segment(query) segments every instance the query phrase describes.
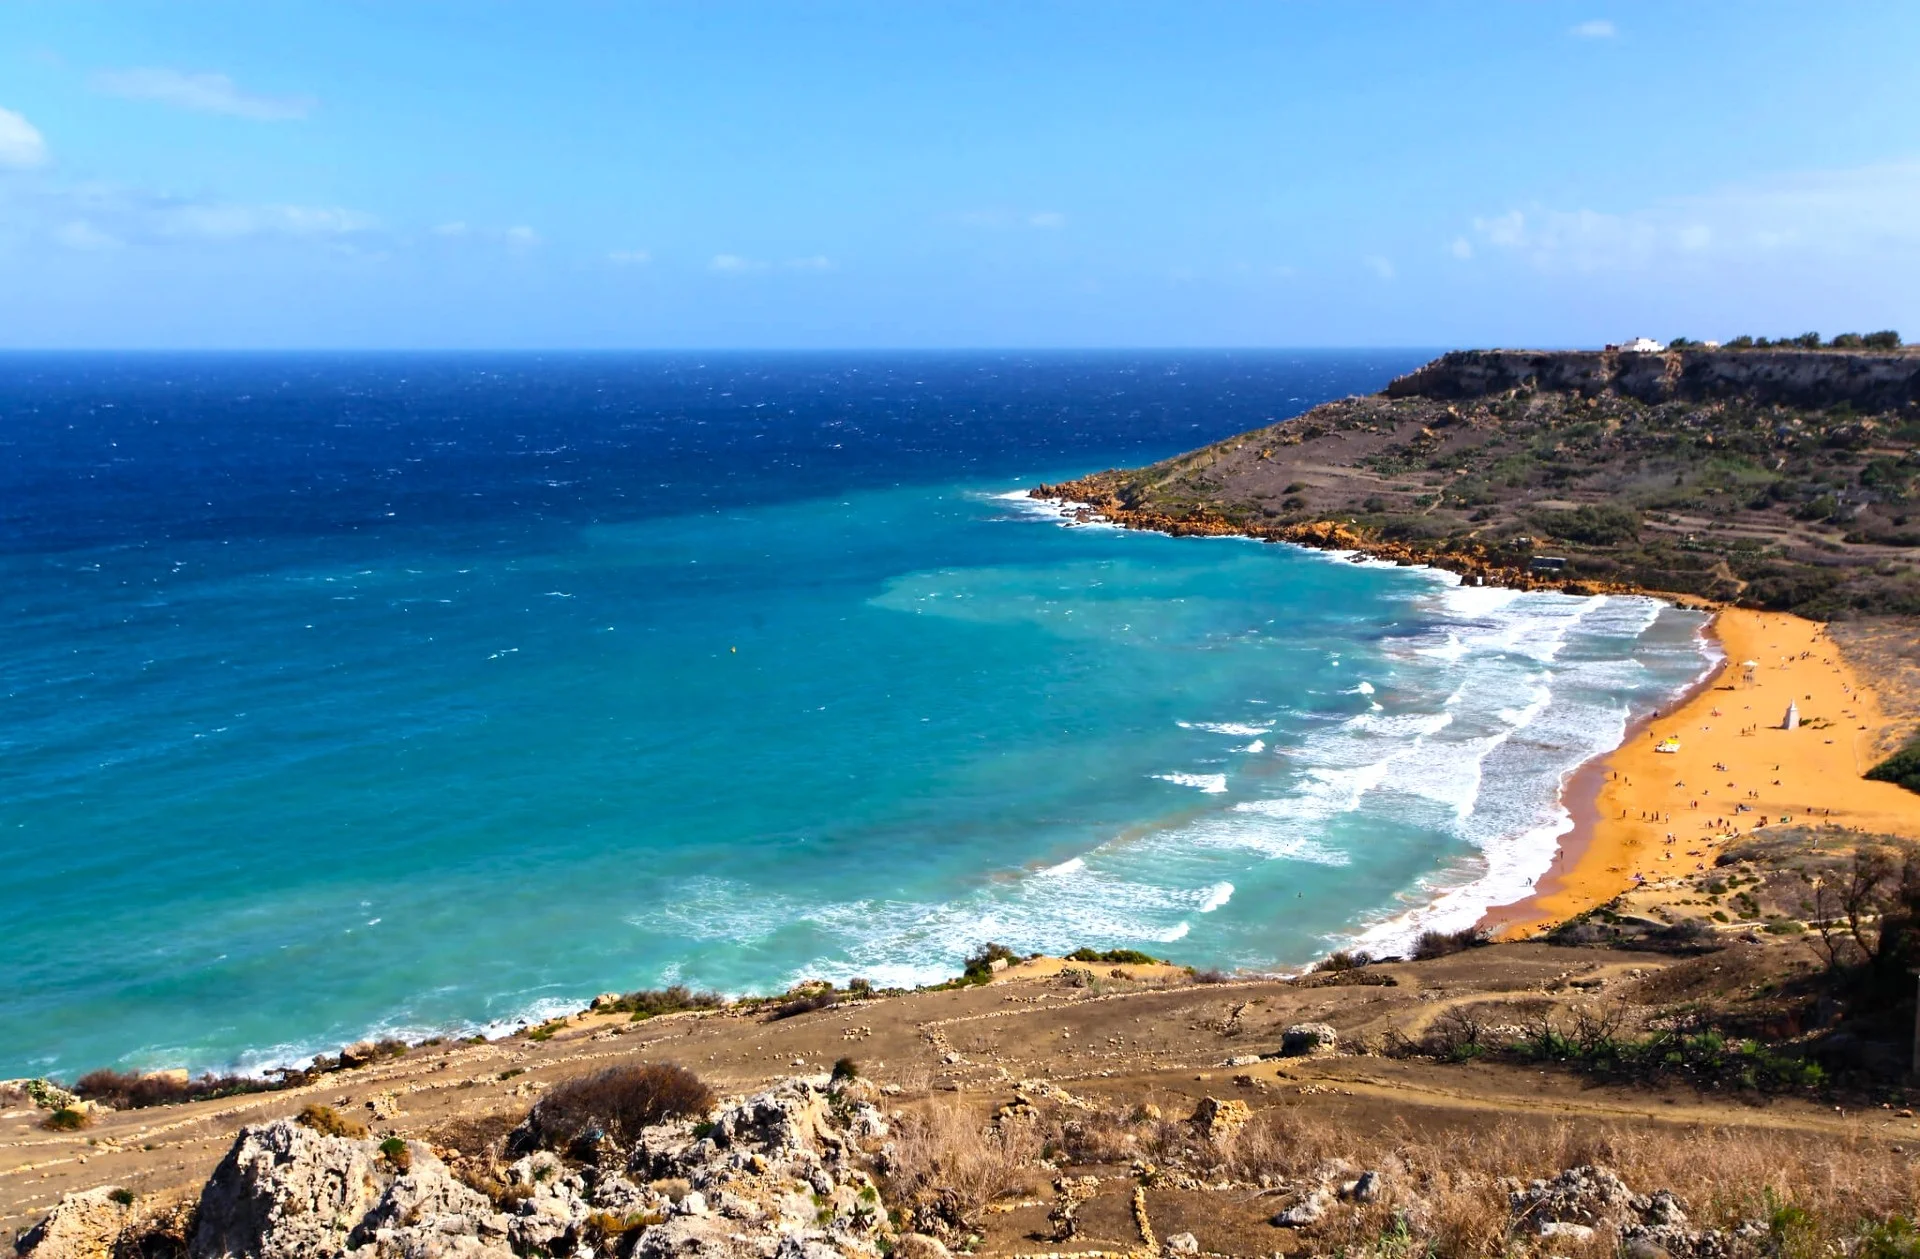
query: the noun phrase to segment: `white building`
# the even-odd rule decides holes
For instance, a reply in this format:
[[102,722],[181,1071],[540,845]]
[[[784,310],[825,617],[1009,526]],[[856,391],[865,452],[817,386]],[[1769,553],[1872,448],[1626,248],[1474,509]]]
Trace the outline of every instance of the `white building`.
[[1644,337],[1637,337],[1612,348],[1621,352],[1642,353],[1662,353],[1666,348],[1664,344]]

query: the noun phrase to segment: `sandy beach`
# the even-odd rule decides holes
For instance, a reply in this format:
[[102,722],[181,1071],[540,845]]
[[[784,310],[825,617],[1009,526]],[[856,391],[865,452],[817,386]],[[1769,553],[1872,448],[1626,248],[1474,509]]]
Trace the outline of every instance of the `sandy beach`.
[[[1730,609],[1718,613],[1710,630],[1726,655],[1722,668],[1674,709],[1632,728],[1621,748],[1591,765],[1568,786],[1576,824],[1534,897],[1489,913],[1484,924],[1510,938],[1531,934],[1644,883],[1707,870],[1728,841],[1769,825],[1815,823],[1920,838],[1920,795],[1861,777],[1877,760],[1876,749],[1891,723],[1870,687],[1843,658],[1820,624],[1786,614]],[[1782,729],[1789,703],[1797,705],[1799,728]]]

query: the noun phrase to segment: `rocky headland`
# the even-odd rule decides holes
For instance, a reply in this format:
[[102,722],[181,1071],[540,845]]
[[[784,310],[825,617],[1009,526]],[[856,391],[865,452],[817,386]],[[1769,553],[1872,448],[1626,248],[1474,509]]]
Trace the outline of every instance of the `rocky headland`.
[[1236,534],[1440,567],[1482,583],[1583,592],[1651,591],[1681,600],[1783,610],[1817,618],[1920,613],[1920,353],[1686,349],[1663,353],[1490,351],[1452,352],[1393,382],[1379,395],[1345,399],[1144,468],[1103,472],[1031,492],[1094,518],[1176,534]]

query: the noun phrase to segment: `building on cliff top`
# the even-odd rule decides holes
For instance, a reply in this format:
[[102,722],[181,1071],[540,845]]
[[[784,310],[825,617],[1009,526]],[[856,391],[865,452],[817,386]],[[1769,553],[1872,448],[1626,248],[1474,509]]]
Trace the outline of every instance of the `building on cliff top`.
[[1619,352],[1642,353],[1661,353],[1667,348],[1664,344],[1645,337],[1636,337],[1618,345],[1608,345],[1606,349]]

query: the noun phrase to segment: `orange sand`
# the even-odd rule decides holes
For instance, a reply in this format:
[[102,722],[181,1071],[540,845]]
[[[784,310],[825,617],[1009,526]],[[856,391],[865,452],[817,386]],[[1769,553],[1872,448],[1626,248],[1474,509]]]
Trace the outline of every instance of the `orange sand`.
[[[1731,835],[1751,833],[1759,823],[1836,824],[1864,831],[1920,837],[1920,794],[1860,777],[1875,761],[1872,750],[1887,721],[1871,691],[1844,661],[1819,624],[1789,615],[1728,609],[1717,614],[1712,628],[1728,661],[1712,682],[1676,709],[1631,732],[1626,743],[1599,765],[1599,795],[1588,820],[1569,836],[1559,861],[1532,898],[1489,915],[1487,922],[1510,937],[1552,925],[1633,887],[1638,873],[1649,883],[1710,868]],[[1791,731],[1780,729],[1789,701],[1797,701],[1801,727]],[[1670,735],[1681,742],[1678,753],[1658,753],[1654,747]],[[1749,659],[1759,665],[1749,675],[1742,665]]]

